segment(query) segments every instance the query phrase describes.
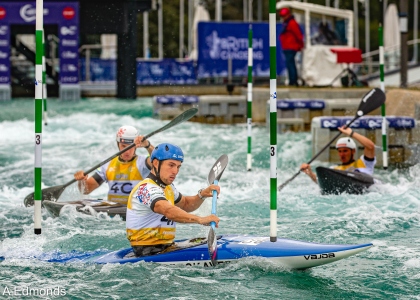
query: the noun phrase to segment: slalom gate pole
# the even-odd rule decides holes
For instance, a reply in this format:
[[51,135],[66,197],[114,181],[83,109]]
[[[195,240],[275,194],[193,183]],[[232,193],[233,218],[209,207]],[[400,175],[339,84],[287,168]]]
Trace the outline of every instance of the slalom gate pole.
[[252,165],[252,92],[253,84],[252,82],[253,56],[252,40],[253,36],[252,26],[250,23],[248,34],[248,74],[247,97],[247,122],[248,136],[247,143],[248,141],[247,158],[247,171],[251,171]]
[[276,69],[276,43],[277,39],[276,34],[276,0],[269,0],[269,49],[270,57],[269,55],[270,63],[270,242],[277,242],[277,104],[277,97],[276,90],[277,86]]
[[43,97],[42,93],[43,89],[43,65],[42,67],[43,54],[43,0],[36,0],[36,30],[35,34],[36,40],[36,54],[35,61],[36,59],[35,72],[35,152],[34,175],[34,234],[41,234],[41,216],[42,194],[41,190],[42,168],[41,169],[42,161],[42,101]]
[[[382,125],[381,127],[382,131],[382,136],[383,168],[385,169],[389,168],[388,167],[387,134],[386,108],[385,103],[381,105]],[[385,93],[384,74],[384,58],[383,35],[383,28],[381,22],[378,29],[379,33],[379,44],[380,76],[380,86],[381,90]]]
[[44,125],[46,125],[48,124],[47,115],[47,92],[46,73],[46,68],[45,49],[45,32],[43,32],[42,41],[43,43],[42,48],[43,46],[42,66],[42,83],[43,103],[43,115]]

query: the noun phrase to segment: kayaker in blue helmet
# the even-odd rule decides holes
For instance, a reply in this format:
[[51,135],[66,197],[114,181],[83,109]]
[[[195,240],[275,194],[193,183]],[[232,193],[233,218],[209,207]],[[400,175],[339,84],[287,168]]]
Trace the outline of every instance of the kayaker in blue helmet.
[[197,195],[191,196],[182,195],[175,187],[173,183],[179,171],[184,160],[184,155],[182,151],[178,146],[168,143],[162,143],[155,147],[151,155],[152,169],[148,177],[137,185],[132,191],[128,199],[126,221],[126,229],[127,237],[131,245],[136,256],[149,256],[160,252],[164,250],[174,243],[176,232],[176,222],[183,223],[194,223],[208,226],[212,222],[216,222],[216,227],[220,219],[215,215],[210,215],[202,217],[189,213],[198,209],[206,198],[212,196],[212,191],[216,190],[219,195],[220,187],[213,184],[203,189],[198,190]]
[[[374,168],[376,163],[375,150],[375,144],[368,138],[354,131],[350,128],[345,128],[344,126],[337,129],[348,137],[339,138],[336,143],[336,148],[338,151],[339,158],[341,162],[341,165],[333,166],[332,168],[340,170],[356,171],[368,174],[373,176]],[[315,183],[318,183],[316,174],[311,169],[310,165],[304,162],[301,166],[301,171],[308,175]],[[356,151],[356,144],[353,138],[364,147],[364,153],[357,161],[354,157]]]
[[109,187],[107,198],[108,201],[126,204],[130,193],[134,186],[148,176],[151,168],[151,164],[149,156],[144,155],[136,156],[136,148],[144,148],[151,154],[154,148],[148,140],[142,141],[143,136],[141,136],[136,128],[130,125],[124,125],[117,130],[116,137],[117,146],[120,151],[135,142],[136,146],[124,152],[99,168],[96,171],[92,176],[85,174],[83,170],[78,171],[74,174],[74,178],[78,181],[79,190],[84,194],[88,194],[99,187],[103,182],[107,182]]

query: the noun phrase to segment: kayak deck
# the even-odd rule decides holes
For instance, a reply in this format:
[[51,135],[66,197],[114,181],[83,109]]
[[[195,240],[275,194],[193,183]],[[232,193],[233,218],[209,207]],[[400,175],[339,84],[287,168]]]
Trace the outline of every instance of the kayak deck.
[[322,167],[317,167],[316,170],[319,185],[321,189],[321,194],[340,194],[344,193],[353,194],[362,194],[366,192],[369,187],[375,183],[374,178],[367,174],[359,172],[354,172],[338,170]]
[[45,199],[42,203],[46,210],[54,216],[58,217],[63,207],[70,205],[75,207],[77,211],[86,214],[91,215],[95,213],[103,212],[108,214],[111,218],[117,215],[119,215],[124,221],[126,217],[126,204],[111,203],[100,199],[84,199],[82,200],[67,202],[58,202],[46,200]]
[[[269,237],[238,235],[225,235],[218,237],[217,246],[217,263],[225,263],[248,257],[259,257],[268,259],[293,269],[305,269],[333,262],[364,251],[372,247],[372,243],[362,244],[341,245],[339,244],[321,244],[288,239],[280,238],[275,242],[271,242]],[[209,255],[207,241],[205,238],[195,240],[177,241],[177,243],[185,243],[176,250],[162,253],[153,256],[139,257],[134,256],[132,249],[128,248],[108,253],[98,258],[89,259],[89,261],[100,264],[113,263],[133,263],[141,261],[168,264],[199,265],[206,266],[212,265]]]

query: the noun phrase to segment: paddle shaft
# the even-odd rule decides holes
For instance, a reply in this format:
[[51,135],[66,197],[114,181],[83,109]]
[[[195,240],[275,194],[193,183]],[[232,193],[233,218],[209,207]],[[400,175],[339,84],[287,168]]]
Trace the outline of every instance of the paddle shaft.
[[[133,143],[123,149],[100,163],[99,163],[86,171],[84,171],[85,176],[86,175],[110,161],[116,157],[117,157],[130,149],[136,146],[136,145],[137,144]],[[148,138],[159,132],[160,132],[165,129],[165,126],[161,128],[143,137],[142,142]],[[72,179],[72,180],[62,186],[63,189],[77,181],[76,179]],[[169,123],[166,126],[167,126],[171,123]]]
[[[218,191],[214,190],[211,192],[213,193],[212,198],[212,208],[211,213],[215,215],[216,215],[217,205],[217,192]],[[215,227],[216,223],[215,222],[211,222],[210,224],[215,231]],[[214,180],[214,183],[212,184],[218,185],[218,180]]]
[[[226,154],[222,154],[213,166],[208,176],[208,183],[211,184],[217,185],[228,163],[228,158]],[[213,266],[217,266],[217,239],[215,231],[216,223],[212,221],[210,224],[210,228],[207,241],[208,247],[209,256],[211,260]],[[216,215],[217,197],[217,191],[213,189],[212,194],[212,209],[211,213]]]
[[[164,126],[148,134],[143,137],[142,142],[152,136],[169,128],[173,127],[173,126],[191,118],[194,114],[195,115],[198,110],[196,108],[192,108],[184,112],[175,118],[170,122]],[[134,143],[133,143],[105,160],[86,171],[84,174],[88,174],[93,171],[99,167],[103,165],[130,149],[136,146],[135,145]],[[65,187],[75,182],[76,180],[74,179],[68,183],[64,185]]]
[[[306,163],[308,164],[312,163],[323,151],[329,147],[331,143],[332,143],[338,138],[341,133],[342,132],[338,132],[337,135],[332,138],[316,155],[309,161]],[[278,188],[279,191],[283,188],[289,183],[297,177],[301,172],[301,170],[298,171],[298,172],[293,175],[293,176],[281,185]],[[350,121],[346,126],[345,124],[345,128],[348,128],[353,122],[359,118],[359,116],[356,116],[355,118]]]
[[[155,134],[163,131],[187,120],[188,120],[196,114],[198,110],[197,108],[192,108],[185,111],[164,126],[144,136],[142,142]],[[42,199],[49,199],[53,198],[57,201],[59,197],[66,187],[77,181],[73,179],[67,183],[63,185],[47,188],[42,190]],[[103,165],[135,146],[135,144],[133,143],[105,160],[86,171],[84,171],[84,174],[88,174]],[[29,206],[34,204],[34,193],[30,193],[24,200],[25,206]]]

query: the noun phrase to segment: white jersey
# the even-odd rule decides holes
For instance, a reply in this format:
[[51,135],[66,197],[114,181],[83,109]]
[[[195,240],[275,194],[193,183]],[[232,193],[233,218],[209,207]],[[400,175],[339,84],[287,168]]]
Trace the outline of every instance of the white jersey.
[[354,168],[354,171],[359,171],[357,172],[365,173],[371,175],[373,175],[376,162],[376,157],[371,161],[365,159],[364,155],[362,155],[359,159],[350,164],[344,165],[340,165],[332,167],[333,168],[339,170],[346,170],[350,168]]
[[181,196],[173,184],[169,185],[164,188],[160,187],[156,182],[149,178],[141,182],[134,188],[129,197],[127,205],[126,224],[127,237],[132,246],[141,246],[163,244],[170,244],[174,241],[176,230],[176,222],[168,219],[163,215],[153,212],[153,207],[157,201],[168,201],[174,206],[175,200],[179,200]]

